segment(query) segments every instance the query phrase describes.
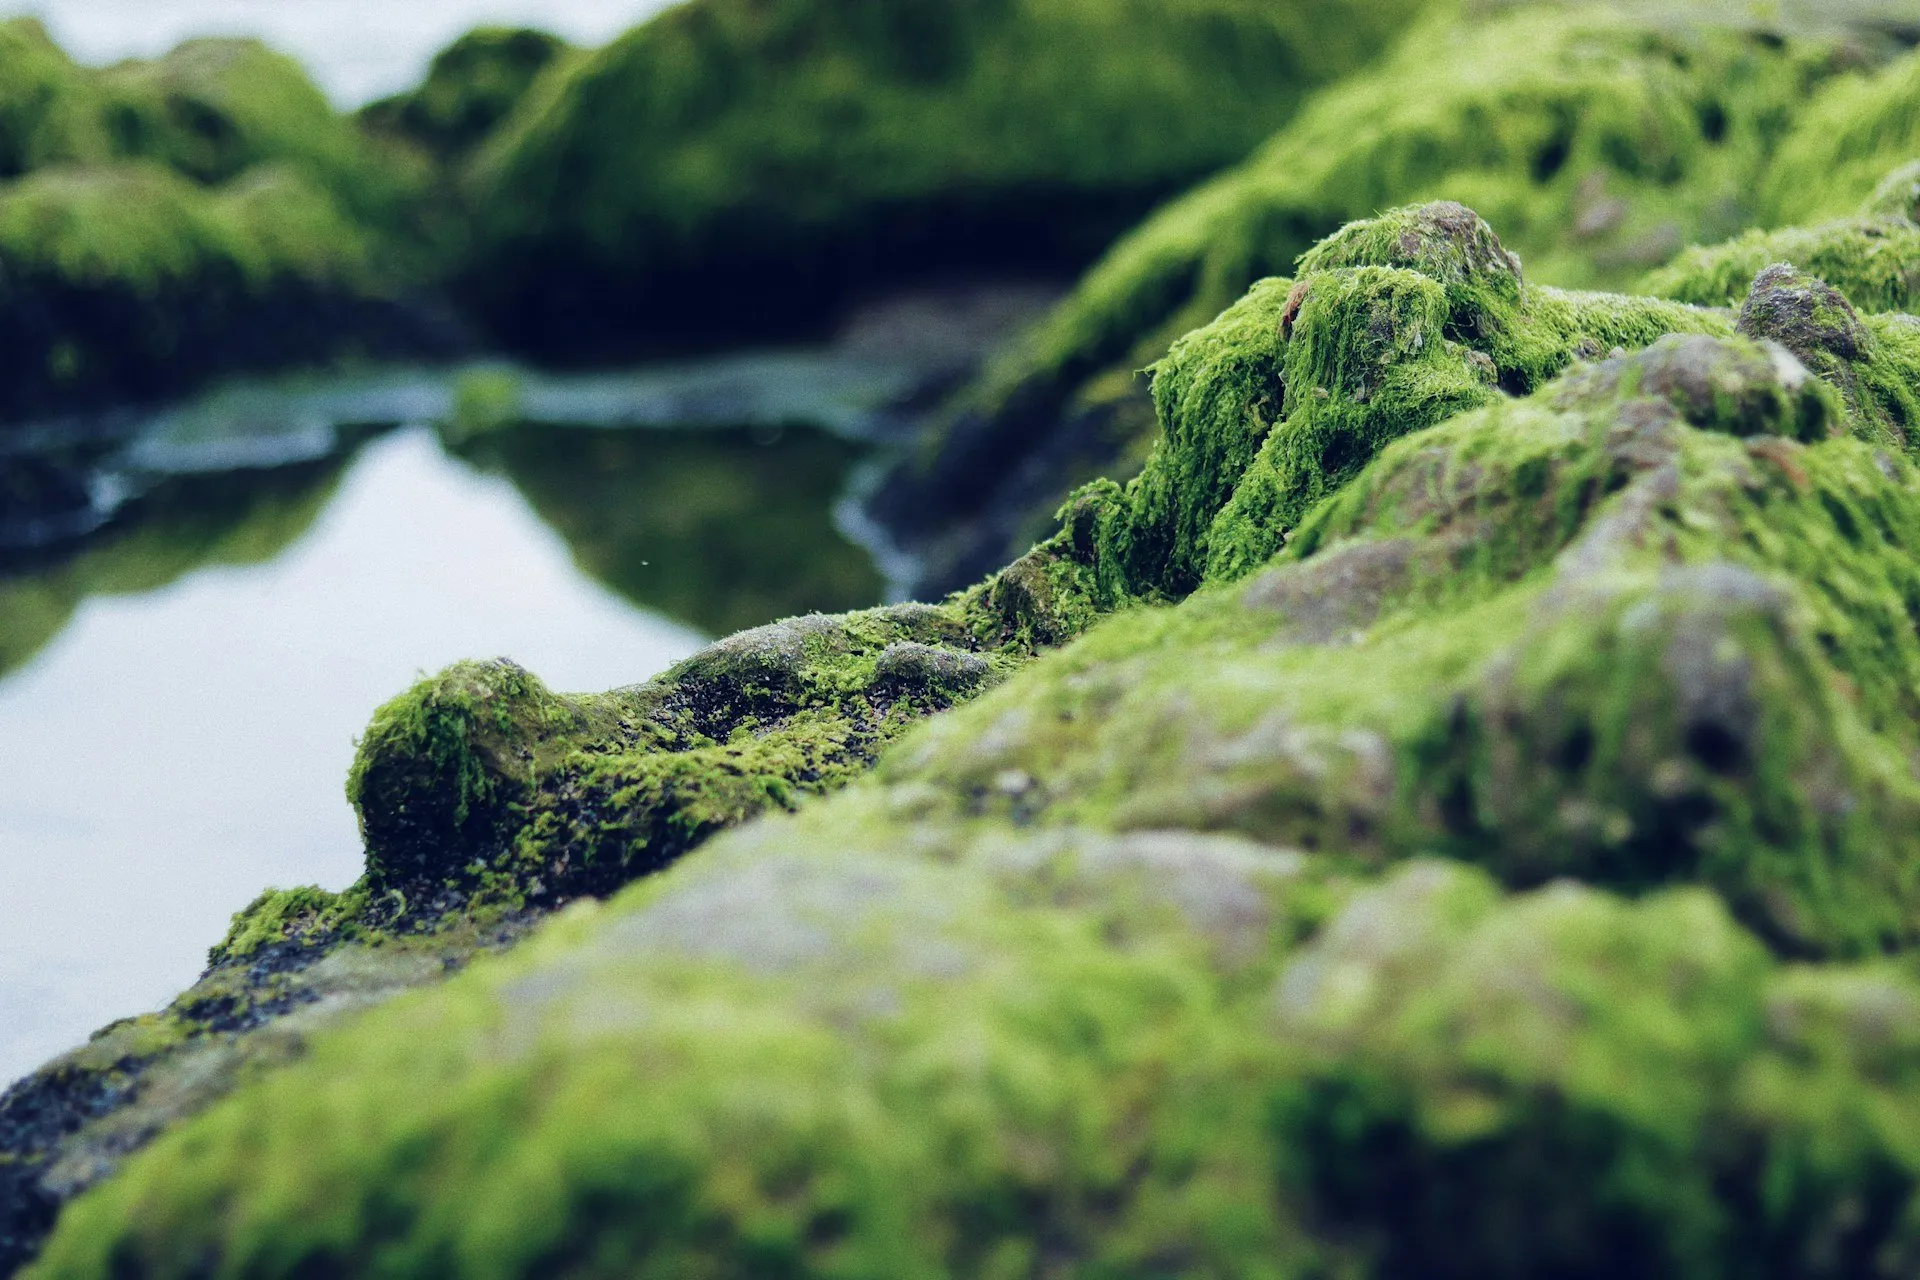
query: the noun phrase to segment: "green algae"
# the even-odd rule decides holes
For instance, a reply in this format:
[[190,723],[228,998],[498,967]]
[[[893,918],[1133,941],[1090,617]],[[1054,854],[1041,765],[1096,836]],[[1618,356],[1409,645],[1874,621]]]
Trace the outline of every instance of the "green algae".
[[1920,935],[1917,864],[1920,484],[1905,432],[1920,377],[1920,327],[1906,316],[1861,314],[1832,286],[1785,265],[1760,273],[1735,313],[1533,285],[1477,216],[1431,205],[1355,224],[1178,345],[1155,375],[1164,437],[1138,482],[1083,489],[1031,555],[947,603],[789,622],[726,640],[649,685],[586,698],[555,694],[509,663],[463,664],[403,695],[375,718],[350,781],[369,843],[368,878],[344,900],[303,891],[267,896],[240,916],[220,958],[411,946],[653,874],[606,906],[577,905],[513,955],[302,1041],[306,1060],[260,1071],[69,1208],[34,1275],[470,1274],[1102,1275],[1858,1275],[1920,1258],[1910,1100],[1920,1072],[1920,993],[1902,959]]
[[[1843,72],[1847,43],[1831,35],[1781,35],[1739,15],[1702,15],[1692,24],[1625,15],[1603,6],[1532,6],[1459,16],[1443,6],[1411,25],[1386,57],[1321,92],[1245,162],[1162,207],[1111,249],[1046,321],[950,406],[942,437],[902,466],[892,480],[900,495],[882,514],[913,536],[929,521],[964,519],[1004,483],[1006,456],[1045,455],[1032,442],[1083,433],[1089,383],[1156,362],[1179,335],[1207,323],[1261,277],[1294,275],[1296,257],[1343,224],[1410,201],[1445,199],[1471,205],[1495,224],[1534,282],[1578,289],[1620,287],[1694,243],[1716,241],[1761,219],[1753,194],[1760,175],[1814,88]],[[1123,480],[1145,451],[1137,438],[1106,442],[1099,466]]]
[[[1920,54],[1911,54],[1870,74],[1851,74],[1830,85],[1802,112],[1766,173],[1760,196],[1769,223],[1778,226],[1848,215],[1863,201],[1887,194],[1878,189],[1890,169],[1913,162],[1920,148]],[[1887,211],[1911,215],[1911,206]]]
[[932,270],[982,267],[1006,271],[1074,269],[1096,254],[1156,200],[1242,155],[1288,116],[1307,90],[1363,63],[1416,7],[1407,0],[1201,0],[1122,6],[1084,0],[930,0],[898,15],[865,3],[701,1],[673,8],[539,84],[476,158],[470,175],[478,241],[466,291],[481,314],[512,343],[555,351],[580,343],[738,341],[769,330],[829,324],[840,300]]

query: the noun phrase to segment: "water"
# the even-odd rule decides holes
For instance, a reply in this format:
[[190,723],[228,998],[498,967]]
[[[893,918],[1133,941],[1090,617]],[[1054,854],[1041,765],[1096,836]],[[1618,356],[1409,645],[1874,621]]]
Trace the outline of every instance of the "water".
[[398,4],[385,0],[113,0],[13,0],[0,4],[0,15],[40,15],[58,41],[81,61],[104,64],[126,58],[159,56],[185,38],[201,35],[254,35],[299,58],[338,104],[347,108],[409,87],[419,81],[432,54],[472,27],[487,23],[535,25],[584,45],[598,45],[664,7],[669,0],[415,0]]
[[453,419],[470,374],[427,371],[227,388],[189,405],[120,423],[114,443],[74,454],[96,503],[49,545],[0,547],[0,1066],[0,1082],[27,1071],[110,1020],[157,1006],[194,981],[232,914],[268,884],[344,887],[360,873],[360,843],[342,787],[355,739],[377,705],[423,674],[465,657],[512,656],[560,689],[599,690],[649,678],[711,637],[794,613],[875,604],[886,592],[872,557],[839,534],[832,513],[865,449],[844,436],[786,423],[823,422],[847,433],[873,429],[880,405],[925,371],[858,358],[857,345],[824,352],[734,356],[690,366],[562,380],[507,376],[507,425],[384,429],[352,424]]

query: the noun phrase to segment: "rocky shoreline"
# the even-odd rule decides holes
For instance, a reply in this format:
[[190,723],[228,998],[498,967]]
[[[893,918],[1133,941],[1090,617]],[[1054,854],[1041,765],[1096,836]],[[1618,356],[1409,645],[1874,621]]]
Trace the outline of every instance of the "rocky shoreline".
[[348,779],[368,857],[353,889],[271,891],[238,915],[200,984],[164,1012],[117,1024],[0,1097],[0,1267],[35,1276],[365,1275],[1862,1276],[1906,1273],[1920,1257],[1917,813],[1920,809],[1920,319],[1920,59],[1880,32],[1670,27],[1580,8],[1522,6],[1485,16],[1433,15],[1382,61],[1315,98],[1258,153],[1128,235],[1024,343],[960,393],[870,508],[959,589],[934,603],[792,619],[730,637],[644,686],[569,697],[508,662],[461,663],[380,709]]

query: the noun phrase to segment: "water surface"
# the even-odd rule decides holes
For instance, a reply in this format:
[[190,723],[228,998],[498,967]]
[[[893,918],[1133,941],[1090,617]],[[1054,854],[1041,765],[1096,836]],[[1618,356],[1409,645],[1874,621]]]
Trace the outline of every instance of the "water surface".
[[[375,708],[418,676],[465,657],[511,656],[561,690],[600,690],[650,678],[711,636],[793,613],[875,604],[885,591],[872,559],[838,532],[832,515],[862,448],[802,425],[685,428],[509,424],[473,436],[416,426],[355,436],[287,410],[227,452],[164,418],[121,450],[120,459],[256,463],[151,478],[75,544],[0,559],[0,980],[0,1082],[25,1072],[110,1020],[158,1006],[194,981],[232,914],[266,885],[346,886],[360,873],[361,845],[342,787],[354,742]],[[291,456],[303,434],[320,456]],[[201,407],[192,422],[234,421]]]

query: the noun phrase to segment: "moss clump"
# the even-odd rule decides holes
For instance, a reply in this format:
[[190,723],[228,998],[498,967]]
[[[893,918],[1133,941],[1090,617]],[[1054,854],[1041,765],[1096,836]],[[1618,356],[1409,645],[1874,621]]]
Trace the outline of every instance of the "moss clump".
[[424,148],[442,163],[457,161],[483,143],[525,97],[540,74],[571,51],[565,41],[549,33],[531,28],[482,27],[465,34],[433,58],[424,82],[408,92],[372,103],[360,112],[361,123],[376,133],[398,137]]
[[0,308],[0,417],[13,418],[177,394],[216,374],[316,362],[353,352],[414,353],[446,349],[445,326],[395,299],[422,280],[427,259],[410,226],[424,180],[424,167],[374,145],[332,107],[296,64],[251,40],[191,40],[164,58],[93,70],[72,65],[31,21],[0,24]]
[[919,273],[960,268],[1057,271],[1086,263],[1156,200],[1240,156],[1287,117],[1307,90],[1361,64],[1415,8],[1411,0],[1206,0],[1116,5],[1095,0],[930,0],[902,9],[855,0],[699,0],[673,8],[540,84],[477,158],[471,177],[479,243],[465,292],[498,334],[514,345],[578,360],[585,344],[666,345],[744,339],[829,324],[839,302]]
[[[1411,26],[1387,57],[1319,94],[1247,161],[1165,206],[1112,248],[1041,327],[950,406],[941,439],[897,469],[875,504],[877,515],[910,542],[933,541],[996,500],[1017,457],[1049,467],[1058,442],[1099,431],[1088,466],[1122,479],[1143,455],[1153,422],[1137,417],[1141,435],[1113,438],[1107,401],[1092,388],[1161,359],[1175,338],[1207,322],[1262,277],[1292,275],[1297,257],[1342,224],[1412,200],[1459,200],[1488,216],[1536,282],[1583,289],[1623,286],[1691,243],[1716,241],[1758,220],[1754,185],[1812,88],[1841,73],[1844,43],[1830,36],[1754,29],[1734,15],[1701,14],[1697,23],[1622,16],[1609,6],[1483,6],[1463,17],[1441,8]],[[1081,477],[1055,470],[1056,496]],[[930,588],[956,585],[936,569]]]
[[1275,565],[1236,590],[1203,590],[1178,611],[1130,612],[983,704],[944,718],[916,758],[916,776],[961,801],[1009,771],[1031,779],[1052,821],[1220,827],[1369,862],[1438,849],[1491,867],[1516,886],[1568,875],[1632,891],[1685,879],[1713,884],[1746,922],[1787,951],[1860,953],[1914,941],[1920,903],[1909,888],[1913,813],[1911,684],[1920,656],[1907,611],[1920,592],[1909,550],[1920,533],[1911,466],[1871,420],[1779,346],[1702,335],[1671,335],[1643,352],[1581,369],[1526,402],[1499,401],[1398,442],[1302,521]]
[[390,297],[377,269],[377,239],[310,178],[290,167],[259,168],[224,188],[209,191],[155,164],[43,169],[0,190],[0,416],[18,417],[83,403],[137,402],[182,391],[215,372],[274,367],[325,358],[347,342],[367,350],[423,350],[436,343],[429,326]]
[[1669,332],[1730,333],[1728,316],[1646,299],[1571,293],[1526,284],[1519,263],[1478,216],[1458,204],[1440,203],[1396,211],[1343,228],[1301,259],[1299,280],[1263,282],[1213,324],[1184,337],[1155,371],[1154,394],[1165,435],[1103,523],[1103,586],[1114,595],[1177,598],[1212,580],[1235,578],[1264,562],[1311,507],[1351,479],[1390,441],[1511,392],[1536,387],[1577,359],[1644,345]]
[[[1095,618],[1094,608],[1068,593],[1037,602],[1020,589],[999,580],[944,606],[903,606],[834,618],[814,615],[748,631],[718,643],[648,684],[597,696],[559,696],[509,661],[459,664],[381,708],[358,751],[347,785],[368,847],[366,884],[370,907],[419,925],[484,909],[550,908],[580,896],[600,895],[666,865],[719,830],[839,787],[866,770],[881,749],[917,720],[971,698],[1045,644],[1058,643]],[[1023,582],[1029,565],[1005,575]]]
[[99,91],[90,74],[72,62],[53,42],[36,19],[18,18],[0,22],[0,181],[49,165],[98,158],[106,152],[107,142],[102,126]]

